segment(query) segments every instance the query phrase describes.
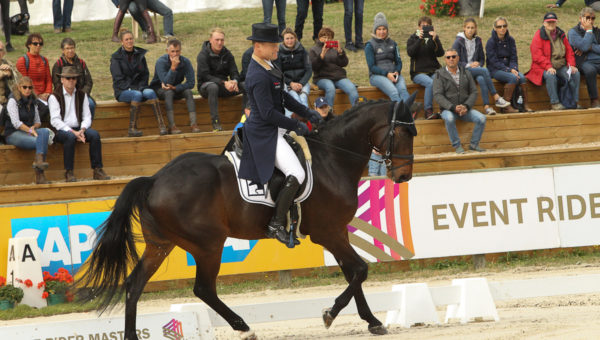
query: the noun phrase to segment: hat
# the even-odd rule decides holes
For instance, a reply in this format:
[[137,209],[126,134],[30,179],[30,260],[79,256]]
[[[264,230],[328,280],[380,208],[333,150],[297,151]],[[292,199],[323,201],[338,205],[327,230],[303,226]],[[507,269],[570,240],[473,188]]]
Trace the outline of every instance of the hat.
[[387,29],[388,29],[388,24],[387,20],[385,16],[382,12],[380,12],[376,14],[374,18],[373,31],[373,33],[374,35],[378,27],[383,26]]
[[278,30],[278,26],[274,24],[262,23],[256,23],[252,25],[252,35],[246,39],[249,40],[259,42],[265,42],[278,43],[282,41],[281,37],[279,35]]
[[61,73],[57,74],[61,77],[76,77],[80,76],[80,74],[75,66],[64,66]]
[[323,106],[327,106],[329,105],[325,98],[324,97],[320,97],[316,99],[314,104],[316,108],[322,108]]
[[550,21],[557,21],[557,17],[555,13],[551,12],[545,13],[543,21],[545,22]]

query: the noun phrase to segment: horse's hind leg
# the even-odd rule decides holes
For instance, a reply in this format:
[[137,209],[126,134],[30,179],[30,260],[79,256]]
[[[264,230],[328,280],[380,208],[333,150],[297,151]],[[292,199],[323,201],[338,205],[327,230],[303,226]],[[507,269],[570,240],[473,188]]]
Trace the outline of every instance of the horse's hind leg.
[[164,260],[174,247],[171,243],[163,243],[159,244],[148,242],[141,258],[125,281],[126,291],[125,318],[125,340],[137,340],[136,325],[137,303],[141,295],[146,284],[150,278],[156,271]]

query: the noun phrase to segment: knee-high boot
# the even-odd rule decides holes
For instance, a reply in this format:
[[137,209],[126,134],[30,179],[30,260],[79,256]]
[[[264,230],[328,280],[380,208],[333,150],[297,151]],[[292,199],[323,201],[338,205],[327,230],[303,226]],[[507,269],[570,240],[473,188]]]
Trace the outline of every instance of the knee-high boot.
[[163,119],[158,99],[150,99],[152,100],[148,100],[148,101],[152,106],[153,111],[158,124],[159,130],[159,134],[162,135],[166,135],[168,132]]
[[142,131],[138,130],[137,125],[137,120],[139,115],[139,111],[140,103],[138,102],[133,102],[133,100],[130,104],[130,120],[129,124],[128,135],[131,137],[139,137],[143,135]]
[[147,27],[148,37],[146,41],[146,43],[150,44],[155,43],[157,42],[157,38],[156,36],[154,27],[153,22],[147,10],[146,10],[142,12],[142,16],[144,19],[146,23]]
[[282,188],[278,195],[276,202],[275,213],[268,225],[266,236],[270,238],[274,238],[287,245],[288,241],[288,233],[286,230],[287,218],[287,214],[292,204],[300,185],[296,177],[289,175],[286,179]]
[[521,91],[523,99],[523,105],[526,112],[533,112],[534,110],[529,107],[528,104],[528,91],[526,86],[525,85],[521,85]]
[[[516,87],[516,84],[512,84],[506,83],[504,86],[503,98],[508,102],[510,103],[511,102],[513,93]],[[513,105],[510,105],[500,110],[503,113],[517,113],[520,112],[516,109],[511,106]]]
[[111,39],[114,42],[120,42],[120,40],[118,36],[119,30],[126,12],[119,10],[115,18],[115,20],[113,28],[113,33]]

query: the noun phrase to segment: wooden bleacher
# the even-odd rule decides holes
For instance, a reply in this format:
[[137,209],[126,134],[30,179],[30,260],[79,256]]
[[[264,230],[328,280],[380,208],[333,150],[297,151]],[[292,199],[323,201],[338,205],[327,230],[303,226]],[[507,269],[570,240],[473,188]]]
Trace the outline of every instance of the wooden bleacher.
[[[53,183],[42,185],[33,185],[34,174],[32,169],[33,151],[19,150],[12,146],[0,145],[0,204],[6,204],[114,196],[118,195],[126,183],[136,176],[151,175],[170,160],[185,152],[198,151],[218,154],[231,136],[231,130],[241,116],[241,96],[220,99],[220,118],[226,131],[215,133],[211,132],[189,133],[188,118],[184,101],[176,101],[176,124],[187,134],[159,136],[155,120],[149,105],[142,105],[139,127],[144,131],[144,136],[136,138],[126,137],[129,112],[129,104],[113,102],[99,102],[93,126],[98,130],[103,138],[103,151],[104,167],[107,173],[116,178],[109,181],[92,181],[87,146],[79,145],[76,152],[75,174],[81,181],[73,183],[64,183],[61,145],[52,145],[49,150],[48,160],[50,167],[46,172],[47,176]],[[418,134],[414,142],[415,161],[414,174],[525,166],[600,161],[600,148],[594,144],[600,141],[600,109],[591,109],[560,111],[548,111],[549,103],[545,87],[538,87],[528,84],[532,106],[539,112],[489,116],[481,144],[489,152],[458,155],[453,152],[442,120],[416,120]],[[207,100],[197,97],[198,123],[202,131],[211,131]],[[386,97],[378,89],[370,87],[359,88],[359,94],[369,99],[378,99]],[[463,144],[467,146],[473,125],[458,122],[457,126]],[[339,113],[350,107],[347,96],[338,91],[334,108]],[[580,102],[585,107],[589,102],[585,82],[581,83]],[[417,85],[409,85],[409,93],[419,89],[418,100],[422,101],[424,91]],[[323,93],[314,90],[310,96],[311,102]],[[477,107],[482,111],[481,99],[478,97]]]

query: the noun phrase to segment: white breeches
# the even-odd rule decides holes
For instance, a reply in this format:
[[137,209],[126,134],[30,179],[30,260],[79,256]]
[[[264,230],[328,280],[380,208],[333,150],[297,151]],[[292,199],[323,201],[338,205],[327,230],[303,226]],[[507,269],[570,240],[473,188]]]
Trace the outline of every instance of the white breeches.
[[286,131],[286,130],[278,127],[278,134],[276,150],[275,161],[275,167],[282,171],[286,177],[292,175],[297,179],[300,184],[302,184],[305,178],[305,173],[298,159],[293,150],[283,137]]

